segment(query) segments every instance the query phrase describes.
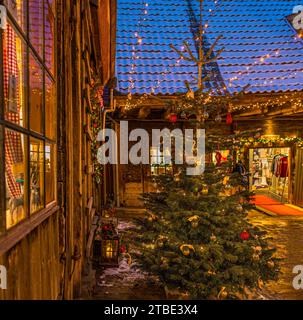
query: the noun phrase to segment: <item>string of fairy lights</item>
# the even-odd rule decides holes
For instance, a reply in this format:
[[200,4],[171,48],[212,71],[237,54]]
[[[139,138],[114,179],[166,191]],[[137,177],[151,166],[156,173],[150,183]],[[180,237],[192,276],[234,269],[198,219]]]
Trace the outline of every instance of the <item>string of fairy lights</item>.
[[[161,84],[171,72],[172,67],[177,67],[181,65],[182,57],[178,57],[174,63],[161,72],[162,79],[159,78],[155,80],[155,84],[151,88],[149,93],[145,93],[137,99],[133,99],[132,90],[135,89],[135,81],[134,77],[137,67],[136,61],[140,58],[138,54],[140,51],[140,47],[144,41],[142,34],[142,29],[145,21],[147,21],[150,5],[149,1],[142,1],[142,7],[140,10],[140,14],[136,25],[137,29],[134,33],[135,42],[132,46],[132,56],[131,69],[129,73],[129,82],[127,99],[125,109],[127,110],[138,107],[140,105],[149,97],[154,95],[156,91],[161,85]],[[280,57],[283,46],[278,48],[272,49],[272,52],[268,52],[256,59],[252,64],[244,66],[243,70],[237,72],[237,75],[232,77],[227,80],[227,87],[232,88],[232,87],[239,88],[241,86],[236,84],[244,76],[253,73],[254,66],[255,67],[266,64],[271,58]],[[231,111],[255,107],[265,110],[269,105],[275,104],[279,105],[284,104],[286,100],[292,103],[294,109],[302,106],[302,100],[294,96],[288,100],[288,97],[272,99],[270,102],[254,103],[253,105],[245,106],[233,106]],[[299,73],[303,73],[303,69],[295,69],[297,70],[288,71],[283,75],[272,77],[269,79],[264,79],[263,83],[254,84],[254,87],[260,87],[268,85],[272,85],[275,81],[279,81],[294,78]],[[206,34],[210,27],[209,20],[218,10],[221,4],[220,0],[214,0],[214,8],[209,8],[208,10],[209,14],[208,19],[204,24],[203,34]],[[302,35],[296,35],[285,43],[284,46],[290,44],[295,40],[302,41]],[[210,90],[209,93],[210,97],[215,93],[214,90]],[[180,49],[181,53],[184,49],[183,44]],[[223,89],[228,90],[225,86]],[[258,80],[263,80],[259,78]]]
[[[182,58],[178,58],[173,65],[168,67],[165,71],[161,72],[162,80],[159,79],[155,81],[155,85],[151,87],[150,93],[145,93],[142,95],[132,103],[133,98],[132,91],[135,87],[135,81],[133,77],[137,69],[136,62],[139,58],[138,53],[138,47],[143,44],[143,38],[141,34],[141,30],[143,22],[147,20],[149,5],[150,3],[142,1],[142,8],[140,9],[140,13],[139,18],[137,22],[137,29],[134,33],[134,38],[136,39],[136,43],[132,45],[132,58],[131,69],[129,78],[129,82],[127,99],[125,109],[127,110],[138,107],[140,105],[150,96],[154,94],[161,85],[161,83],[165,81],[165,76],[171,74],[171,68],[172,66],[176,67],[180,65]],[[211,13],[209,18],[214,15],[218,8],[218,6],[221,0],[214,0],[215,8],[207,10]],[[181,46],[181,51],[184,51],[184,46]],[[205,25],[208,26],[208,20]]]

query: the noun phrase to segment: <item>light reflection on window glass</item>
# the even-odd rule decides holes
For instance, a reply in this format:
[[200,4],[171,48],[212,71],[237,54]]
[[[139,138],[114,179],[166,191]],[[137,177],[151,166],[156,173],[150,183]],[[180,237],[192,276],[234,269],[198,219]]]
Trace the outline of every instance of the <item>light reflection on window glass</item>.
[[15,131],[5,129],[5,169],[6,191],[6,227],[8,229],[15,225],[26,217],[26,196],[27,192],[26,188],[27,184],[26,165],[26,140],[24,135]]
[[45,148],[45,184],[46,192],[45,190],[46,200],[46,205],[54,200],[55,200],[55,181],[56,173],[55,152],[55,145],[46,143]]
[[48,77],[46,77],[45,86],[45,124],[46,136],[52,140],[56,140],[57,117],[56,102],[56,94],[55,96],[56,88],[55,83]]
[[30,101],[30,126],[31,130],[41,133],[43,132],[42,114],[43,110],[43,74],[41,66],[33,56],[34,55],[30,54],[29,64],[30,88],[29,103]]
[[25,90],[27,86],[26,83],[26,46],[14,30],[10,24],[8,24],[3,37],[3,46],[4,86],[5,108],[5,119],[18,125],[25,126],[26,95]]
[[44,5],[45,28],[44,30],[45,44],[45,62],[47,67],[48,67],[52,74],[54,74],[55,56],[54,52],[55,30],[55,3],[57,3],[53,0],[45,0]]
[[34,138],[30,138],[30,210],[31,214],[36,212],[44,207],[44,149],[43,142],[39,140]]
[[4,3],[9,11],[22,29],[25,31],[26,30],[27,22],[27,1],[23,0],[5,0]]
[[29,37],[32,44],[42,59],[43,53],[43,1],[41,0],[29,0]]

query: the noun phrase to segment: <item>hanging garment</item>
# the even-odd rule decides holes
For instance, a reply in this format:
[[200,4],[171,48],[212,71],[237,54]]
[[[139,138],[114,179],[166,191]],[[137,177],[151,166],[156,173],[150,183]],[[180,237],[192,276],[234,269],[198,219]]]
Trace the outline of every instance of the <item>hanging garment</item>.
[[283,156],[281,157],[280,157],[279,161],[278,172],[278,176],[284,178],[288,176],[288,157],[284,156]]
[[275,155],[273,158],[271,167],[271,171],[273,175],[276,175],[277,165],[278,165],[279,155]]

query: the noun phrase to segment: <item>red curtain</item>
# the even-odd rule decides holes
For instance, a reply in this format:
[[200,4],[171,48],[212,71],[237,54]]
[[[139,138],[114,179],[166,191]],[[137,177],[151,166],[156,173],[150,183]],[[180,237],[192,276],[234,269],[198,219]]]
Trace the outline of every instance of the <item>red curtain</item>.
[[[9,82],[10,77],[15,77],[17,85],[16,98],[18,102],[18,111],[17,113],[6,110],[5,115],[6,119],[14,123],[19,124],[20,122],[20,109],[19,88],[20,82],[18,68],[16,46],[16,35],[12,27],[8,24],[3,38],[3,42],[4,84],[4,92],[6,104],[6,109],[8,104],[9,94]],[[21,134],[10,130],[6,130],[5,135],[5,143],[6,177],[8,189],[11,197],[18,198],[22,196],[20,185],[17,183],[12,169],[14,164],[23,162],[23,151],[21,139]]]

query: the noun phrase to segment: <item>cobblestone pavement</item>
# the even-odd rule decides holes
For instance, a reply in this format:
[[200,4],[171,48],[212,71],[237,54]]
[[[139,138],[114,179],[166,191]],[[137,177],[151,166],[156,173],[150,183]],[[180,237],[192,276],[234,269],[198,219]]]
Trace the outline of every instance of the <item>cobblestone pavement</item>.
[[[266,230],[272,238],[272,244],[277,247],[277,256],[284,259],[281,262],[281,275],[278,281],[268,283],[261,291],[251,297],[253,299],[271,299],[282,300],[287,299],[303,300],[303,290],[296,291],[292,286],[292,282],[294,275],[292,271],[295,265],[303,265],[303,217],[272,217],[256,211],[252,211],[249,215],[250,221],[254,224],[260,226]],[[96,285],[92,299],[99,300],[107,300],[111,299],[124,300],[133,300],[137,299],[150,300],[161,300],[165,299],[164,289],[156,278],[151,277],[143,273],[140,269],[135,266],[129,267],[127,259],[123,259],[118,269],[113,269],[97,270],[96,277]],[[131,230],[133,226],[130,222],[131,218],[125,219],[120,222],[120,233],[122,233],[125,241],[131,238]]]
[[296,265],[303,265],[303,216],[283,216],[272,217],[256,211],[252,211],[249,216],[251,222],[256,225],[260,226],[267,231],[272,238],[272,243],[277,249],[277,257],[282,258],[281,265],[281,274],[278,281],[268,283],[261,293],[259,299],[293,300],[303,300],[303,290],[295,290],[292,285],[293,279],[295,275],[292,273],[293,269]]

